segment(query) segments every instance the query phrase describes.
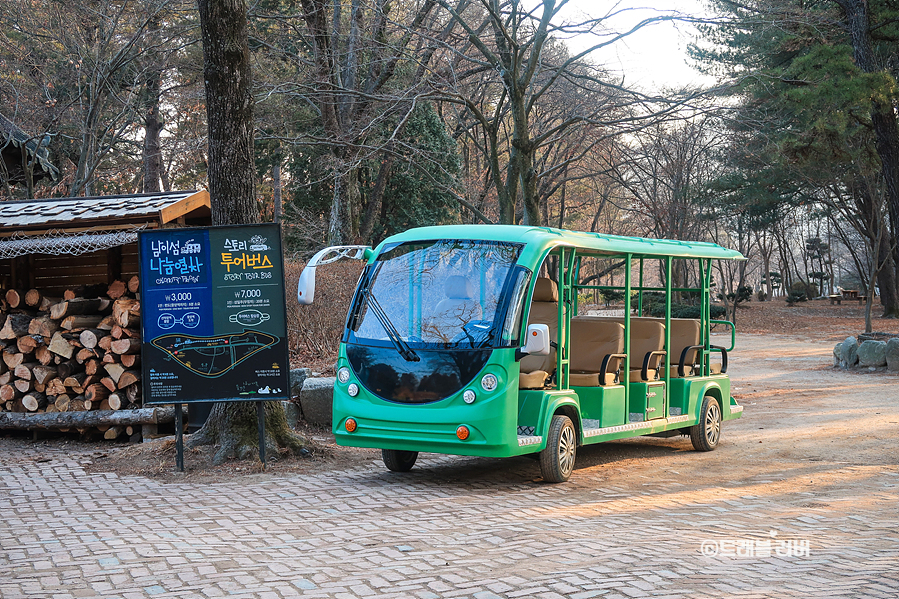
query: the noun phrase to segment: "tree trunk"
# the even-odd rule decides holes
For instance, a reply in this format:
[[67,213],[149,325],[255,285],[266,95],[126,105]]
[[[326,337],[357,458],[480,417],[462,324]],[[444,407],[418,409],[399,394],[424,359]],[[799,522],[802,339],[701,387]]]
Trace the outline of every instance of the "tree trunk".
[[247,29],[247,4],[242,0],[198,0],[203,48],[208,130],[208,177],[212,208],[213,225],[259,222],[255,191],[255,168],[253,156],[254,124],[253,116],[254,106],[251,90],[251,76]]
[[347,172],[336,174],[333,179],[333,190],[328,229],[328,245],[340,245],[348,243],[353,237],[351,223],[351,212],[353,204],[358,197],[357,170],[351,169]]
[[159,192],[162,173],[162,164],[160,137],[163,126],[159,112],[160,104],[159,73],[154,73],[147,85],[147,93],[151,95],[145,119],[145,135],[143,147],[143,168],[144,172],[143,185],[143,192]]
[[[897,281],[897,269],[891,249],[888,231],[884,231],[880,241],[879,259],[885,262],[877,275],[877,282],[880,292],[880,301],[883,307],[883,317],[895,317],[899,316],[899,281]],[[874,281],[871,281],[870,288],[868,295],[873,297],[874,287]]]
[[[145,86],[147,100],[146,111],[144,119],[145,133],[143,148],[143,169],[144,173],[143,192],[159,192],[163,166],[161,152],[160,135],[164,124],[160,116],[160,102],[161,96],[160,85],[162,77],[162,71],[157,53],[151,50],[149,55],[152,63],[148,70]],[[148,24],[148,38],[151,43],[157,40],[160,27],[159,19],[152,19]]]
[[[216,403],[208,419],[202,428],[187,439],[187,447],[191,448],[203,445],[219,445],[213,459],[213,464],[219,465],[231,457],[239,459],[254,459],[258,454],[258,429],[256,408],[253,402]],[[286,414],[280,402],[264,402],[266,435],[265,444],[267,456],[279,456],[278,448],[287,448],[298,455],[306,454],[307,441],[290,429],[286,419]]]
[[273,222],[278,223],[281,221],[282,207],[282,193],[281,170],[281,163],[282,155],[280,145],[275,152],[275,160],[272,169],[273,191]]
[[[209,162],[208,173],[213,225],[258,223],[260,218],[255,195],[255,168],[253,154],[253,105],[247,31],[247,4],[242,0],[198,0],[204,56],[204,68],[209,136]],[[230,456],[242,458],[258,455],[259,442],[255,406],[250,402],[216,403],[209,418],[200,431],[190,436],[188,447],[212,443],[221,445],[215,456],[215,463],[221,463]],[[267,438],[263,441],[271,451],[268,455],[277,456],[280,446],[302,455],[306,441],[289,428],[281,401],[265,402]]]
[[[875,147],[881,162],[887,198],[888,212],[893,235],[899,235],[899,128],[892,105],[884,103],[876,95],[871,102],[871,118],[875,136]],[[865,73],[874,73],[883,70],[876,60],[871,39],[869,7],[867,0],[837,0],[845,13],[848,30],[853,48],[856,65]],[[882,297],[885,317],[899,317],[899,304],[896,303],[899,293],[894,284],[889,297],[885,293]],[[895,264],[893,270],[893,279],[897,279],[895,269],[899,264]],[[872,288],[869,293],[874,293]]]

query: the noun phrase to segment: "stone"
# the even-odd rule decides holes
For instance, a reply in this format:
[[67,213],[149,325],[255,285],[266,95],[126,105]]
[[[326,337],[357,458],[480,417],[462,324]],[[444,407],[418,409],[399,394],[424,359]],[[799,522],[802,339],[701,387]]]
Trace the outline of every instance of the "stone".
[[858,361],[858,345],[855,337],[849,336],[841,345],[841,366],[844,368],[852,368]]
[[299,396],[305,380],[311,376],[311,369],[307,368],[294,368],[296,369],[291,369],[289,377],[290,395],[293,399]]
[[886,344],[884,341],[872,340],[865,340],[858,348],[857,352],[860,367],[880,367],[886,365]]
[[887,369],[891,371],[899,371],[899,338],[893,338],[886,342],[886,359]]
[[320,378],[306,378],[299,396],[302,415],[305,421],[314,424],[330,426],[332,418],[333,389],[336,381],[335,377],[324,377]]
[[842,342],[835,345],[833,352],[833,366],[838,368],[841,364],[841,350]]
[[292,401],[281,401],[284,408],[288,426],[292,428],[296,428],[301,416],[300,405]]
[[298,397],[302,389],[305,380],[313,375],[310,368],[295,368],[290,370],[289,381],[291,393],[291,397]]

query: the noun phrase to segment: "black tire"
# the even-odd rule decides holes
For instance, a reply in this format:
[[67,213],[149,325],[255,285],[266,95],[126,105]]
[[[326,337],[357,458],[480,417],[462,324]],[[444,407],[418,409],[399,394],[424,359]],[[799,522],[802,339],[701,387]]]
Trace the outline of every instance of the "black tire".
[[559,483],[567,481],[572,473],[576,456],[577,438],[577,432],[570,418],[563,415],[554,415],[548,431],[546,448],[540,452],[540,462],[541,474],[546,482]]
[[407,472],[411,470],[417,460],[418,452],[414,451],[407,451],[386,449],[382,449],[382,458],[384,463],[388,470],[395,472]]
[[717,447],[720,439],[722,418],[721,408],[717,400],[711,396],[704,396],[700,410],[699,419],[698,424],[690,428],[690,436],[692,444],[695,450],[700,451],[712,451]]

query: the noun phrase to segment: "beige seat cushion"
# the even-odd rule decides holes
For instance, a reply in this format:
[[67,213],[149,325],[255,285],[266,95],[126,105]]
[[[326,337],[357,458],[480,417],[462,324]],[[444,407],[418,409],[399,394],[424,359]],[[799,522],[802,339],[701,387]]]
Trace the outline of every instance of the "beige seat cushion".
[[[669,367],[670,378],[679,378],[678,368],[677,364]],[[698,374],[698,370],[694,372],[693,366],[685,366],[685,377],[689,377],[695,375],[693,374]]]
[[659,371],[651,368],[647,370],[647,378],[645,379],[642,378],[642,367],[635,369],[631,369],[629,373],[629,382],[646,382],[658,380],[657,377]]
[[550,375],[548,372],[541,370],[537,370],[532,372],[526,373],[522,372],[519,376],[519,389],[541,389],[545,387],[546,382]]
[[479,302],[473,298],[474,292],[471,284],[467,277],[456,275],[448,277],[444,285],[444,293],[446,297],[436,305],[432,314],[428,316],[422,329],[422,337],[427,341],[439,341],[448,343],[461,332],[464,326],[470,322],[483,319],[483,310]]
[[577,372],[571,371],[569,375],[569,385],[574,386],[593,387],[598,386],[615,385],[615,371],[606,373],[605,381],[600,382],[600,372]]

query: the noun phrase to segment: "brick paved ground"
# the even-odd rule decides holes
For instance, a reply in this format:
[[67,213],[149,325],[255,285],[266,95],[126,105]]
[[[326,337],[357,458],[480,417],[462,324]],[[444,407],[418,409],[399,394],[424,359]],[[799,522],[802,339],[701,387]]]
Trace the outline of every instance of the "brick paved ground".
[[[721,448],[709,454],[695,453],[683,439],[631,441],[583,449],[572,481],[562,485],[542,484],[536,463],[525,458],[506,460],[429,456],[408,475],[389,474],[379,463],[310,475],[253,475],[220,484],[172,482],[85,472],[88,456],[58,443],[30,445],[0,438],[0,597],[70,598],[223,597],[271,599],[283,597],[372,598],[460,598],[799,597],[898,597],[899,590],[899,484],[894,425],[883,438],[882,457],[852,454],[841,460],[791,455],[788,446],[807,432],[793,423],[758,431],[763,411],[796,410],[791,404],[758,406],[756,420],[749,400],[745,419],[727,425]],[[899,399],[881,397],[870,407],[890,422],[899,422]],[[813,384],[832,389],[861,379],[825,369]],[[760,440],[768,445],[778,439],[786,448],[778,457],[752,458]],[[808,555],[782,556],[786,541],[809,541]],[[861,426],[880,431],[861,410],[831,414],[835,419],[858,418]],[[736,543],[757,551],[755,557],[736,556]]]

